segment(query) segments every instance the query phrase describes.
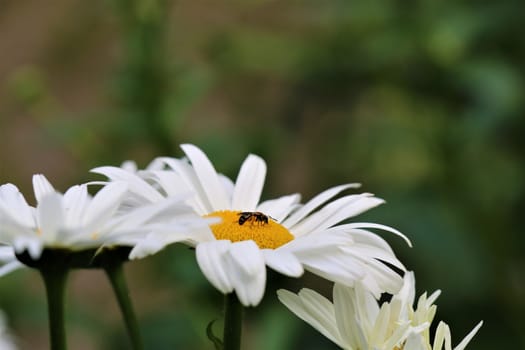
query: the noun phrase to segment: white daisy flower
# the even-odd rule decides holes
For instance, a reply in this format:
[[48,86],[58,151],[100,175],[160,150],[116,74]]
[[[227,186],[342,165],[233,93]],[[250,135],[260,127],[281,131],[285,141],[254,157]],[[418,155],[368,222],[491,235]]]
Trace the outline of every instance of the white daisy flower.
[[[386,262],[404,271],[404,267],[384,240],[366,229],[375,228],[386,230],[408,239],[395,229],[383,225],[368,223],[355,223],[333,226],[343,221],[378,205],[384,201],[368,193],[349,195],[333,200],[342,191],[360,186],[356,184],[341,185],[324,191],[305,204],[299,204],[300,196],[295,194],[261,202],[260,199],[266,174],[266,164],[262,158],[250,154],[242,165],[235,183],[224,175],[217,173],[207,156],[196,146],[186,144],[181,146],[188,159],[158,158],[167,165],[167,170],[155,170],[141,173],[141,177],[116,167],[102,167],[91,170],[106,176],[112,180],[127,181],[136,201],[157,201],[160,195],[171,197],[191,190],[196,194],[186,201],[200,216],[221,218],[221,222],[210,226],[211,230],[204,230],[197,235],[193,233],[160,236],[164,243],[183,241],[195,247],[198,264],[209,281],[224,294],[235,292],[244,306],[256,306],[263,297],[266,281],[266,265],[287,276],[300,277],[305,269],[332,281],[353,285],[354,281],[362,281],[366,287],[377,295],[383,291],[397,292],[402,284],[402,278],[382,262]],[[140,257],[156,252],[138,244],[131,253],[130,257]],[[155,181],[160,190],[148,183]]]
[[[72,186],[64,194],[58,193],[43,175],[33,175],[34,192],[37,202],[36,207],[30,206],[15,185],[11,184],[0,185],[0,242],[9,246],[18,254],[26,251],[33,260],[38,260],[44,248],[55,248],[75,251],[119,245],[132,246],[145,238],[150,233],[168,224],[172,230],[187,232],[192,225],[201,226],[209,224],[193,213],[192,209],[182,203],[183,197],[176,197],[128,210],[125,214],[117,212],[127,195],[128,184],[121,182],[114,182],[100,189],[95,196],[88,195],[87,184]],[[3,247],[9,255],[8,247]]]
[[[429,298],[425,293],[419,297],[415,311],[413,307],[415,292],[415,279],[412,271],[405,274],[403,288],[393,296],[390,302],[386,302],[379,306],[377,299],[358,282],[354,288],[335,283],[333,293],[333,303],[325,297],[310,289],[303,289],[297,294],[284,290],[278,290],[278,299],[297,316],[309,324],[340,347],[347,350],[441,350],[444,338],[446,350],[452,350],[450,346],[450,333],[447,325],[441,322],[438,327],[433,348],[430,344],[429,328],[437,311],[434,303],[441,291],[436,291]],[[481,326],[481,321],[454,350],[463,350]]]

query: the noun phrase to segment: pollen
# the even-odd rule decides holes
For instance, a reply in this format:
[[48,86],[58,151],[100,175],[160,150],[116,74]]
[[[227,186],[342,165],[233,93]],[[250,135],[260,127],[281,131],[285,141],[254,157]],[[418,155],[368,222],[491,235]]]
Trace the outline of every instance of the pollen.
[[[254,215],[245,215],[250,213],[237,211],[232,211],[227,210],[223,211],[217,211],[204,216],[207,217],[218,217],[222,219],[220,223],[209,225],[215,237],[219,240],[223,239],[235,242],[248,240],[252,240],[262,249],[275,249],[293,240],[293,235],[283,226],[265,215],[261,213],[251,213]],[[269,218],[264,221],[261,218]]]

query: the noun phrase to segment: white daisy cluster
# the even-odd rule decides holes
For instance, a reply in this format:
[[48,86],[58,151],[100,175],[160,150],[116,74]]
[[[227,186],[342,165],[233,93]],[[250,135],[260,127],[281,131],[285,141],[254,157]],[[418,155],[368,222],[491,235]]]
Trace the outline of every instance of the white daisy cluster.
[[[284,290],[278,290],[279,300],[295,314],[312,326],[340,347],[347,350],[438,350],[452,350],[451,343],[450,328],[443,322],[439,322],[433,342],[431,342],[429,329],[436,312],[436,307],[434,303],[441,291],[437,291],[428,297],[426,293],[421,295],[414,310],[415,288],[415,280],[413,272],[406,272],[404,279],[404,284],[400,291],[392,296],[391,300],[380,305],[371,293],[364,288],[360,283],[353,288],[337,283],[333,287],[333,302],[313,290],[303,289],[297,294]],[[463,340],[454,350],[463,350],[474,336],[481,326],[481,321]]]
[[[390,232],[411,243],[402,233],[390,227],[374,223],[347,221],[355,216],[384,202],[370,193],[344,194],[347,190],[358,188],[360,184],[346,184],[330,188],[303,203],[299,194],[292,194],[261,201],[266,174],[266,162],[258,156],[249,155],[243,163],[235,181],[217,172],[208,157],[195,145],[181,145],[185,158],[158,157],[145,169],[139,170],[133,162],[125,162],[122,167],[103,166],[91,171],[106,176],[108,181],[96,181],[71,187],[63,194],[54,189],[43,175],[34,175],[33,183],[36,206],[29,205],[16,186],[10,184],[0,185],[0,242],[5,245],[0,247],[1,275],[22,266],[16,258],[24,254],[37,261],[44,251],[58,249],[75,252],[125,246],[131,248],[129,259],[142,258],[155,253],[172,243],[183,243],[195,248],[197,261],[204,275],[212,285],[224,294],[234,293],[244,306],[257,306],[263,298],[266,284],[266,266],[289,277],[298,277],[309,271],[335,283],[334,305],[313,291],[304,290],[297,296],[289,292],[280,291],[280,298],[289,308],[343,348],[352,349],[431,349],[423,347],[409,347],[409,344],[425,343],[429,324],[433,316],[431,304],[435,298],[419,302],[426,305],[427,313],[411,309],[413,294],[413,276],[398,259],[386,241],[369,229],[378,229]],[[391,302],[378,308],[376,300],[384,292],[395,295]],[[442,326],[436,338],[447,340],[448,328]],[[88,193],[88,186],[103,185],[93,196]]]

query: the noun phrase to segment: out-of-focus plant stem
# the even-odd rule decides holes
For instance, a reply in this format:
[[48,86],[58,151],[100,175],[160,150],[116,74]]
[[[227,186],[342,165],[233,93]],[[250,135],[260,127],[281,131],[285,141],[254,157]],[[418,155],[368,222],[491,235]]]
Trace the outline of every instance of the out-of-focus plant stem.
[[168,80],[166,56],[164,51],[166,26],[166,15],[168,11],[168,0],[114,0],[116,14],[122,26],[122,59],[117,86],[117,98],[122,118],[126,119],[127,130],[129,134],[124,136],[132,137],[144,134],[148,143],[156,147],[157,151],[164,154],[172,154],[175,144],[164,121],[163,108],[168,90]]

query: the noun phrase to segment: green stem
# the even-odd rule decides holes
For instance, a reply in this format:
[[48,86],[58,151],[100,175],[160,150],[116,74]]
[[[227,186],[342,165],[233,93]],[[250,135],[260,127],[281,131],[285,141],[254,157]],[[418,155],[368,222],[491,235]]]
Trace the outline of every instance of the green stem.
[[55,266],[55,264],[50,264],[50,266],[39,269],[40,272],[45,284],[47,298],[49,323],[50,345],[50,350],[63,350],[67,349],[66,340],[64,316],[64,307],[65,285],[68,273],[68,268],[60,266]]
[[147,137],[153,146],[158,147],[159,152],[170,154],[174,152],[173,134],[166,123],[163,109],[166,102],[170,82],[168,76],[165,48],[166,25],[170,2],[165,0],[152,0],[148,1],[140,0],[114,0],[115,12],[121,21],[123,59],[120,65],[120,83],[116,92],[123,118],[136,127],[118,131],[124,138]]
[[229,294],[225,295],[225,299],[224,303],[225,307],[224,334],[223,332],[223,350],[239,350],[241,343],[242,323],[243,311],[243,307],[234,292]]
[[132,344],[132,349],[137,350],[143,350],[143,345],[136,316],[134,312],[125,278],[123,266],[123,262],[114,260],[104,265],[105,271],[112,285],[115,294],[117,298],[119,305],[126,327],[129,336]]

